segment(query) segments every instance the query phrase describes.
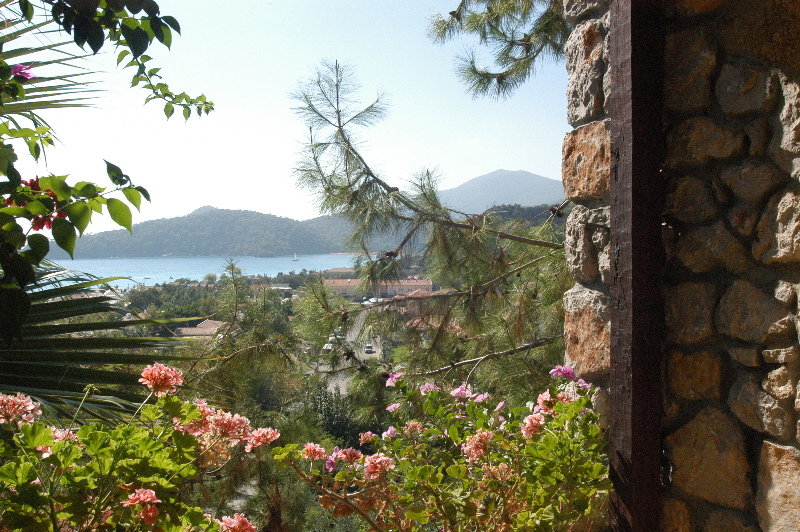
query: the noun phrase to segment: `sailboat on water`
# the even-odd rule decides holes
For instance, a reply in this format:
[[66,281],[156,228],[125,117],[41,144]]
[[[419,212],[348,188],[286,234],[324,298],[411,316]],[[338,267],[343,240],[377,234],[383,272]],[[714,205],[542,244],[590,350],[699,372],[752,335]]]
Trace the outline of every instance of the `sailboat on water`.
[[293,253],[293,257],[292,261],[299,261],[299,259],[296,254],[297,253]]

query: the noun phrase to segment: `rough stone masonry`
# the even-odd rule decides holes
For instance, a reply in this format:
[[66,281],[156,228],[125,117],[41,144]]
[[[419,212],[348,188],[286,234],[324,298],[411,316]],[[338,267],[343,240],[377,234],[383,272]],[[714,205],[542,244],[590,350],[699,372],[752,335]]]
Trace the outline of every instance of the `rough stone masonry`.
[[[800,2],[793,0],[665,0],[666,18],[664,104],[665,154],[663,169],[668,180],[668,195],[663,220],[663,243],[667,258],[663,281],[667,337],[663,373],[664,404],[663,444],[671,475],[663,494],[662,531],[800,531],[800,345],[798,339],[798,292],[800,288],[800,38]],[[566,197],[574,203],[566,227],[566,261],[577,283],[564,296],[566,358],[582,376],[606,387],[610,368],[610,329],[609,196],[612,151],[607,102],[613,90],[608,73],[609,0],[564,0],[565,15],[574,28],[566,44],[568,119],[574,128],[564,139],[562,173]]]

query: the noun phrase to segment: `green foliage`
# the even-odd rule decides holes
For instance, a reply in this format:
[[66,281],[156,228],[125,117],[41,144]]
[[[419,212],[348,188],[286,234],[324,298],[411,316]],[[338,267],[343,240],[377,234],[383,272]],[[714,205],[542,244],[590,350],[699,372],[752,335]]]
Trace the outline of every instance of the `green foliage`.
[[[82,415],[108,420],[118,419],[121,414],[134,411],[137,403],[144,399],[138,389],[137,376],[119,368],[185,357],[170,351],[183,345],[173,339],[141,337],[125,335],[126,331],[145,326],[162,326],[169,321],[146,319],[121,319],[129,310],[113,295],[97,291],[107,289],[107,283],[119,278],[99,279],[51,266],[36,269],[36,280],[22,292],[15,288],[6,289],[0,308],[0,330],[6,337],[0,345],[0,356],[3,360],[3,370],[0,374],[0,391],[7,393],[20,392],[32,395],[54,414],[72,417],[78,405],[83,402]],[[86,384],[98,385],[97,392],[87,399],[82,397]],[[25,300],[8,303],[9,299],[20,293],[26,294]],[[18,313],[21,307],[26,309],[25,313]]]
[[220,444],[227,450],[239,441],[229,442],[225,434],[206,432],[196,436],[187,428],[209,418],[196,405],[185,403],[172,396],[166,396],[151,404],[141,406],[135,417],[112,428],[101,425],[84,425],[77,430],[70,426],[59,428],[37,421],[7,418],[0,428],[0,490],[4,495],[0,500],[0,525],[5,529],[40,531],[114,529],[180,531],[220,531],[219,522],[207,516],[204,510],[185,501],[185,490],[191,483],[202,479]]
[[433,16],[428,33],[436,42],[444,42],[463,33],[477,37],[481,46],[490,47],[496,69],[479,66],[475,50],[459,58],[458,73],[472,94],[507,97],[532,75],[537,61],[544,57],[559,58],[563,56],[565,44],[571,28],[564,19],[562,0],[461,0],[455,9],[446,16],[439,14]]
[[447,394],[430,383],[420,390],[406,388],[402,381],[396,386],[398,402],[393,407],[396,423],[381,436],[362,434],[361,440],[376,450],[368,457],[353,449],[315,455],[313,443],[274,448],[274,458],[293,470],[319,493],[321,504],[336,516],[358,516],[374,530],[496,530],[563,531],[602,525],[610,485],[602,432],[597,425],[598,417],[591,409],[592,391],[582,384],[558,378],[535,402],[516,409],[487,399],[485,395],[474,394],[464,385]]

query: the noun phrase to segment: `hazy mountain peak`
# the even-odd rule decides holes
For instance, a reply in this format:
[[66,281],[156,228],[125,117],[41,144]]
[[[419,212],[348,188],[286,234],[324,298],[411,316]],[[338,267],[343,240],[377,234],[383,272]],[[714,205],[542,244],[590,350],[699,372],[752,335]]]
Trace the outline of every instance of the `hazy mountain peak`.
[[500,169],[472,179],[456,187],[440,191],[440,199],[444,205],[459,211],[470,213],[482,213],[493,206],[503,204],[517,204],[530,206],[544,204],[559,204],[563,199],[563,185],[561,181],[552,179],[522,170],[513,171]]

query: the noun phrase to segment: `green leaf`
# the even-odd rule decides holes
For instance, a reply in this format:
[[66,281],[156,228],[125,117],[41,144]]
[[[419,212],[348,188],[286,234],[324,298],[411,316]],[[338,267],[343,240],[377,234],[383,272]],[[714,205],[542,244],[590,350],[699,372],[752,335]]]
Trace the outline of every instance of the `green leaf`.
[[171,102],[167,102],[164,107],[164,113],[168,119],[174,114],[174,106]]
[[461,440],[457,427],[454,425],[450,425],[447,430],[448,435],[453,442],[457,444],[461,444]]
[[191,116],[191,108],[188,106],[184,106],[183,109],[183,115],[186,120]]
[[28,424],[23,424],[20,428],[19,439],[21,444],[27,449],[35,450],[36,447],[45,446],[49,446],[54,443],[53,434],[50,428],[39,422]]
[[30,248],[34,253],[38,259],[39,262],[49,253],[49,241],[43,234],[29,234],[27,242]]
[[53,237],[56,243],[73,258],[74,251],[77,237],[74,226],[68,221],[62,218],[55,218],[52,223],[52,231]]
[[107,209],[112,219],[119,225],[125,228],[130,232],[132,232],[132,215],[128,206],[120,200],[113,198],[109,198],[107,201]]
[[149,202],[151,201],[149,193],[144,187],[140,186],[138,186],[134,187],[140,192],[145,199]]
[[49,209],[41,202],[36,200],[28,202],[25,206],[25,208],[31,215],[43,215],[49,213]]
[[119,65],[129,54],[130,56],[130,51],[127,50],[123,50],[118,54],[117,59],[117,65]]
[[22,14],[27,21],[31,23],[34,13],[34,9],[29,0],[19,0],[19,7]]
[[162,21],[168,25],[175,31],[180,34],[181,33],[181,29],[179,24],[177,20],[173,17],[168,15],[162,17]]
[[127,184],[129,180],[128,176],[124,174],[120,168],[116,165],[106,160],[103,161],[106,163],[107,169],[107,173],[110,179],[114,184],[119,185],[123,185]]
[[64,208],[70,221],[80,233],[81,236],[90,222],[92,214],[92,211],[86,202],[80,201],[68,205]]
[[128,187],[121,190],[130,203],[138,210],[140,210],[142,195],[136,188],[132,187]]
[[72,193],[72,188],[66,184],[66,176],[56,176],[52,175],[43,177],[40,180],[40,185],[43,190],[49,189],[56,193],[59,199],[68,199]]
[[462,479],[466,478],[466,467],[462,465],[458,464],[454,464],[447,467],[446,470],[447,474],[452,477],[458,479]]
[[148,34],[145,30],[138,26],[133,26],[134,22],[129,22],[127,21],[120,26],[120,29],[131,52],[134,58],[141,56],[148,48],[150,41]]

